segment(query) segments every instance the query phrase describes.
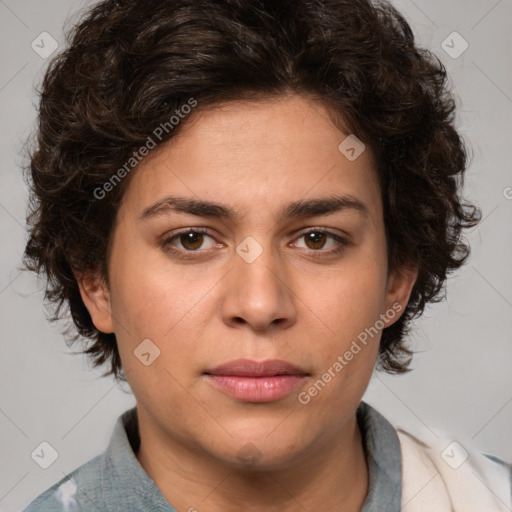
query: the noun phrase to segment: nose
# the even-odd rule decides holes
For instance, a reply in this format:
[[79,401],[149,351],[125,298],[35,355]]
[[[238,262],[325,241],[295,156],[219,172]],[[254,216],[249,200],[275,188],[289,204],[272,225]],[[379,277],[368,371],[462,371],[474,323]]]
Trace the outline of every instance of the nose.
[[[239,247],[239,251],[233,255],[233,262],[234,268],[226,275],[222,314],[224,322],[231,327],[248,326],[254,330],[262,332],[278,328],[283,329],[288,328],[296,322],[296,308],[295,303],[296,297],[293,292],[293,284],[290,280],[283,261],[279,257],[267,244],[265,248],[253,240],[252,245]],[[250,252],[257,249],[261,253],[254,259]],[[245,255],[243,249],[249,249]]]

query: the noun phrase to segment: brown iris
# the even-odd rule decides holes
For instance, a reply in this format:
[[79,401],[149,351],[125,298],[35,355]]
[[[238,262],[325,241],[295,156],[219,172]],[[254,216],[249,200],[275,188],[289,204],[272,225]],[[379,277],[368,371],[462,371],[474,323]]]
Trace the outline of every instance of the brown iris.
[[[324,246],[326,234],[321,232],[311,232],[304,235],[305,236],[306,244],[311,249],[320,249]],[[314,246],[312,247],[308,244],[312,243]]]
[[203,242],[203,238],[204,234],[196,232],[185,233],[180,235],[180,241],[185,249],[193,250],[197,249],[201,246]]

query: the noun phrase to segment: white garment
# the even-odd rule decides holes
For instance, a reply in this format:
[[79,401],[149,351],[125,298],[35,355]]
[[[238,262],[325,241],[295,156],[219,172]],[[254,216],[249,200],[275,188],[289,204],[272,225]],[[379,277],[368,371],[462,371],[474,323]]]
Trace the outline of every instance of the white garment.
[[512,470],[510,465],[498,463],[477,451],[445,438],[426,443],[401,429],[397,429],[402,455],[402,512],[512,512]]

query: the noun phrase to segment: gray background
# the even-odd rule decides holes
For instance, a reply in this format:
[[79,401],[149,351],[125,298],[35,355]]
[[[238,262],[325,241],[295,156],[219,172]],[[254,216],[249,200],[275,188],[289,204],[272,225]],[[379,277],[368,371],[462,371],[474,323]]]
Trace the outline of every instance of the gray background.
[[[393,2],[410,22],[421,45],[433,50],[447,67],[459,103],[458,124],[474,153],[467,179],[466,194],[483,209],[484,222],[468,236],[473,250],[470,262],[448,283],[448,300],[429,308],[416,326],[412,339],[417,352],[410,375],[399,376],[374,375],[365,399],[397,425],[435,437],[447,432],[449,437],[511,461],[512,391],[512,269],[512,171],[512,79],[510,53],[512,45],[512,0],[495,0],[402,0]],[[63,46],[63,22],[88,2],[57,0],[0,0],[0,109],[2,170],[0,174],[0,363],[1,367],[0,406],[0,512],[16,511],[64,475],[104,450],[117,416],[135,403],[129,389],[117,387],[111,379],[99,379],[100,370],[91,370],[84,357],[71,356],[58,327],[47,324],[42,307],[41,284],[32,276],[17,272],[26,238],[24,229],[27,193],[19,168],[22,146],[35,121],[35,85],[39,82],[47,62],[32,50],[30,43],[46,30]],[[50,442],[60,456],[46,471],[33,462],[31,454],[42,441]],[[470,44],[459,58],[451,58],[440,45],[455,30]],[[454,39],[454,50],[461,44]]]

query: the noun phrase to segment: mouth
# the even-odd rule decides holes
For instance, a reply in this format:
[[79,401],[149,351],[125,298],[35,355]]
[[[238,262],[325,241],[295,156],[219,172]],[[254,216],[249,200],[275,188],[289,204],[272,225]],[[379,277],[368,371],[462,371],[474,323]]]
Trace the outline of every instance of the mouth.
[[243,359],[239,359],[216,367],[203,373],[208,383],[221,392],[244,402],[271,402],[279,400],[285,397],[302,384],[309,374],[303,370],[285,361],[279,360],[268,360],[259,362]]

